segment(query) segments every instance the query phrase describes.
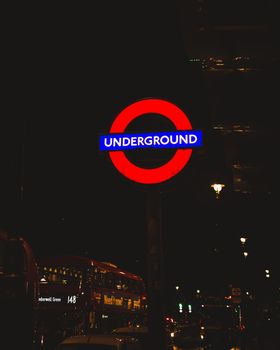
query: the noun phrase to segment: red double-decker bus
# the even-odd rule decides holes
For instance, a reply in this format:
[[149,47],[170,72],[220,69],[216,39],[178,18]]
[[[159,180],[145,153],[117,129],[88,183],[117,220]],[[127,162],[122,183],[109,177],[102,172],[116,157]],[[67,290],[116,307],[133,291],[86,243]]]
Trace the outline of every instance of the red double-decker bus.
[[33,252],[28,242],[22,238],[2,230],[0,233],[0,301],[1,335],[1,340],[8,348],[12,349],[16,348],[19,344],[24,348],[31,349],[35,338],[36,320],[36,314],[38,303],[38,271],[37,266]]
[[86,334],[92,332],[106,332],[114,328],[134,323],[145,324],[147,306],[144,280],[139,276],[125,271],[110,263],[100,262],[83,256],[52,256],[39,261],[40,286],[39,307],[39,332],[41,336],[41,343],[51,341],[56,342],[69,335],[78,334]]

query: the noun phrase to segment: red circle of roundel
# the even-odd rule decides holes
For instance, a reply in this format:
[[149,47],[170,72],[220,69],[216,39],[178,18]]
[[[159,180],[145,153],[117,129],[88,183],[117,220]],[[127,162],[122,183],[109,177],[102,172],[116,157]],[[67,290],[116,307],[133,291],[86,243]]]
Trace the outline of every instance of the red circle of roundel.
[[[118,171],[131,180],[145,184],[156,184],[167,180],[179,173],[188,162],[192,153],[192,149],[178,149],[170,160],[160,167],[149,169],[139,167],[130,162],[123,151],[110,151],[109,154],[111,160]],[[163,115],[169,119],[175,126],[177,130],[191,130],[192,126],[186,114],[178,107],[172,103],[161,99],[145,99],[136,102],[130,105],[120,112],[111,126],[110,133],[123,133],[131,121],[144,114],[150,113]]]

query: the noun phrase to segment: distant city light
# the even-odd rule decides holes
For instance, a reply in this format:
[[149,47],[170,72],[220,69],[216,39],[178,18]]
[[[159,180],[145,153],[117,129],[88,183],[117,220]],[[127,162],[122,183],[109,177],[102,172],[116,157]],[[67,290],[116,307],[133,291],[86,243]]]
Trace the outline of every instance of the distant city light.
[[197,294],[200,294],[200,290],[198,288],[196,291]]
[[179,286],[178,285],[174,288],[177,290],[179,290]]
[[241,237],[240,240],[242,244],[245,244],[247,239],[246,237]]
[[226,185],[218,183],[215,183],[210,186],[214,189],[214,190],[216,193],[216,197],[218,200],[219,196],[219,195],[224,186]]
[[246,252],[243,252],[244,257],[246,258],[248,256],[248,252],[244,251]]
[[179,313],[182,313],[183,311],[183,304],[181,303],[179,303]]

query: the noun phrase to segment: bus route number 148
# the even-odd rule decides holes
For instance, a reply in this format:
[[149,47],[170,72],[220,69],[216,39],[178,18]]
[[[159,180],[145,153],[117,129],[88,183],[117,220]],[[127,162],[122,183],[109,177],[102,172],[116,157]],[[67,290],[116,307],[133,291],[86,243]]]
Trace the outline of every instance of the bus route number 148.
[[67,299],[67,304],[75,304],[77,300],[76,295],[71,295],[73,296],[68,296]]

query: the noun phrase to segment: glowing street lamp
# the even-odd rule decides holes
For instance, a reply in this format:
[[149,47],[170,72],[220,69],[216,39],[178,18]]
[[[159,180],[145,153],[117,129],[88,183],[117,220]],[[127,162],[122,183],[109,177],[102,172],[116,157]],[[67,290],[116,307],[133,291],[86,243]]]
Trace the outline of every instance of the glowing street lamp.
[[222,191],[223,187],[225,187],[225,185],[220,183],[213,183],[211,186],[214,190],[216,194],[216,199],[219,199],[220,192]]
[[246,243],[247,239],[246,237],[241,237],[240,240],[241,244],[244,245]]

